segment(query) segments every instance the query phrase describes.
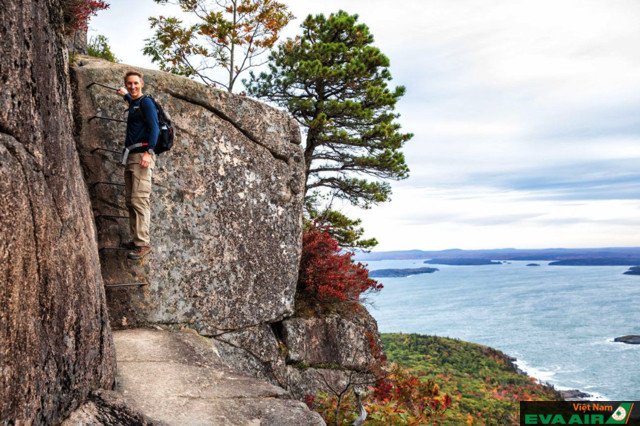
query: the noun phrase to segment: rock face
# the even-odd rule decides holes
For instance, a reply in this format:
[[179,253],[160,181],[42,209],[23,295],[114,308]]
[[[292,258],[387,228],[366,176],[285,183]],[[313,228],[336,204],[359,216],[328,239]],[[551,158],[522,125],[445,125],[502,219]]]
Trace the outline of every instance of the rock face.
[[0,283],[0,424],[56,424],[85,399],[91,388],[111,387],[115,373],[115,356],[108,322],[93,220],[87,191],[73,141],[67,66],[61,32],[62,19],[59,1],[5,0],[1,5],[0,72],[2,83],[0,91]]
[[112,426],[119,426],[123,425],[132,426],[150,426],[161,425],[134,409],[128,404],[126,398],[121,394],[115,391],[99,390],[91,393],[89,400],[78,409],[72,413],[70,417],[62,422],[62,426],[85,426],[89,425]]
[[382,355],[384,355],[375,319],[363,308],[346,318],[336,315],[301,318],[291,318],[283,321],[280,334],[285,353],[287,367],[285,372],[286,382],[293,395],[300,399],[307,394],[314,395],[320,391],[328,391],[328,384],[333,389],[346,389],[351,384],[373,385],[376,379],[374,373],[380,365]]
[[374,382],[373,373],[379,366],[383,352],[376,322],[364,308],[346,318],[334,315],[289,318],[281,322],[226,333],[215,337],[216,346],[222,358],[230,365],[258,377],[267,379],[287,389],[294,398],[300,399],[308,394],[315,395],[319,390],[328,391],[327,382],[335,389],[344,389],[348,384],[357,382],[370,384]]
[[377,328],[373,319],[368,314],[355,320],[347,319],[337,316],[302,318],[293,318],[283,321],[282,341],[287,349],[287,362],[292,363],[302,362],[311,365],[323,364],[338,365],[345,368],[358,371],[368,371],[378,362],[373,355],[372,347],[379,347],[380,343],[376,332]]
[[[160,72],[143,70],[146,93],[153,96],[172,116],[177,134],[173,150],[159,157],[153,183],[151,239],[154,250],[142,263],[126,260],[126,251],[105,249],[100,252],[105,283],[148,282],[148,287],[108,290],[109,311],[113,324],[135,326],[150,324],[188,326],[207,336],[281,320],[292,315],[301,243],[301,215],[304,179],[299,130],[295,122],[283,112],[250,99],[207,87],[188,79]],[[83,56],[74,69],[77,142],[87,182],[92,189],[92,205],[98,215],[125,215],[123,187],[98,182],[123,183],[123,173],[118,154],[94,149],[99,148],[122,150],[126,124],[98,119],[86,122],[94,114],[122,119],[126,105],[116,93],[97,86],[84,89],[91,81],[121,87],[123,74],[131,68]],[[129,240],[127,219],[97,218],[98,237],[100,246],[117,246]]]

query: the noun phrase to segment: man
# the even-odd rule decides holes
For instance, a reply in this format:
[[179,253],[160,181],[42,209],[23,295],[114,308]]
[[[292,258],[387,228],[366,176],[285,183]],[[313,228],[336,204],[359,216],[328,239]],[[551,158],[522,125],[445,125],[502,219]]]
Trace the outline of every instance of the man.
[[121,88],[117,91],[129,104],[129,109],[123,162],[125,169],[126,204],[129,214],[130,229],[132,240],[124,246],[132,250],[127,256],[131,259],[141,259],[152,250],[149,234],[150,218],[150,201],[152,172],[155,166],[155,157],[154,150],[159,134],[157,111],[153,101],[149,97],[143,96],[142,90],[144,86],[143,75],[135,71],[128,71],[124,77],[125,88]]

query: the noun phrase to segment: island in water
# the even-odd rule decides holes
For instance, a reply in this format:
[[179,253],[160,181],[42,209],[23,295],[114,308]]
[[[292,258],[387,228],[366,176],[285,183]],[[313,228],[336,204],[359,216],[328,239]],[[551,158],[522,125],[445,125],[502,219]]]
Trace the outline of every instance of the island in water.
[[540,266],[540,264],[534,263],[530,263],[525,266],[532,267],[536,267]]
[[634,261],[637,259],[621,258],[590,258],[585,258],[565,259],[554,261],[549,263],[550,266],[629,266],[637,262]]
[[499,265],[503,262],[497,262],[490,259],[476,258],[435,258],[427,260],[422,263],[428,264],[451,265],[461,266],[465,266],[490,265]]
[[640,275],[640,266],[632,266],[634,267],[630,267],[624,274],[629,275]]
[[431,273],[438,271],[438,268],[422,267],[423,268],[403,269],[386,269],[374,270],[369,272],[369,277],[375,278],[388,277],[406,277],[412,275]]
[[627,336],[616,337],[613,342],[620,342],[630,344],[640,344],[640,335],[625,335]]

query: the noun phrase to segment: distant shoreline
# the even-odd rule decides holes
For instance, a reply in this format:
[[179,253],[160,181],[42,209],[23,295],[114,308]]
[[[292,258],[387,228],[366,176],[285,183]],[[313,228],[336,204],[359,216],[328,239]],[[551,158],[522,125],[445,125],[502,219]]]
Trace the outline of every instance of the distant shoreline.
[[462,266],[469,266],[492,265],[501,265],[503,262],[497,262],[493,260],[489,259],[479,258],[433,258],[435,259],[430,259],[423,262],[425,264],[443,265]]
[[640,265],[640,247],[625,247],[621,248],[566,249],[508,249],[472,250],[461,250],[457,249],[437,251],[410,250],[396,251],[373,252],[369,253],[357,252],[355,256],[355,260],[366,261],[391,260],[422,260],[428,262],[438,261],[438,264],[473,265],[489,264],[484,262],[492,261],[496,263],[508,261],[549,261],[551,266],[626,266],[631,267]]

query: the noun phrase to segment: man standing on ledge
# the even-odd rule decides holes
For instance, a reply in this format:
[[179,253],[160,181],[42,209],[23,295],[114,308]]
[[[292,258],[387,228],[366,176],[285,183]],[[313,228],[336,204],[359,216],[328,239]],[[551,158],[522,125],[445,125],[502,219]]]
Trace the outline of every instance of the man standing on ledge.
[[131,259],[141,259],[152,250],[149,234],[150,218],[150,201],[152,172],[155,166],[155,157],[154,150],[159,134],[157,111],[153,100],[143,95],[142,90],[144,86],[143,75],[135,71],[128,71],[124,77],[125,88],[121,88],[117,91],[129,103],[125,147],[122,161],[125,166],[126,205],[129,213],[130,231],[133,240],[124,246],[132,251],[127,255]]

